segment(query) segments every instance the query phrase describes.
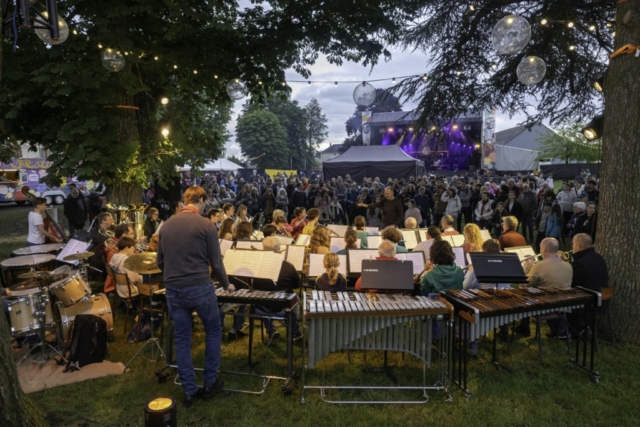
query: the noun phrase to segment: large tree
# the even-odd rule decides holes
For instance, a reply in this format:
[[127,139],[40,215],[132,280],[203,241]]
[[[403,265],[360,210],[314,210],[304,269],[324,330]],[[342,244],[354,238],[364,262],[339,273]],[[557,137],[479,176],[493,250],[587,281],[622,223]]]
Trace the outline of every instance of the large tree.
[[[166,1],[160,3],[143,0],[111,0],[108,4],[87,0],[58,0],[58,10],[71,26],[72,33],[64,44],[47,48],[31,31],[19,30],[18,50],[4,51],[5,89],[0,95],[0,138],[41,144],[50,151],[54,165],[47,177],[51,182],[70,175],[101,181],[109,185],[114,196],[124,203],[139,196],[138,186],[145,183],[150,175],[166,176],[175,173],[175,166],[188,163],[196,167],[220,156],[230,104],[226,91],[227,81],[238,78],[245,81],[254,101],[268,99],[276,90],[287,89],[283,71],[292,68],[309,77],[309,68],[322,52],[333,63],[339,64],[346,59],[373,65],[381,55],[389,56],[386,46],[397,41],[404,22],[416,12],[418,1],[384,0],[337,1],[305,0],[295,2],[270,0],[267,7],[255,4],[241,10],[236,0]],[[127,61],[124,69],[116,73],[109,72],[100,64],[100,53],[107,48],[119,50]],[[165,96],[171,100],[166,107],[158,101]],[[165,127],[171,132],[166,139],[159,131]]]
[[[593,89],[593,80],[607,69],[604,87],[604,129],[602,141],[602,175],[596,250],[604,256],[610,271],[610,286],[618,287],[612,303],[616,334],[623,339],[640,342],[640,318],[634,314],[640,302],[640,279],[637,273],[640,215],[628,215],[640,211],[640,195],[632,185],[640,159],[640,61],[632,55],[622,53],[609,61],[609,54],[629,43],[632,47],[625,51],[634,53],[640,39],[640,1],[582,0],[567,1],[489,0],[475,2],[423,0],[420,19],[410,26],[402,44],[408,49],[418,49],[427,52],[429,59],[427,76],[404,80],[396,88],[399,96],[419,99],[420,118],[415,126],[425,128],[430,122],[453,118],[470,110],[478,112],[491,104],[508,113],[528,113],[528,125],[548,118],[552,125],[575,119],[586,122],[602,109],[602,98]],[[490,42],[493,26],[508,14],[518,14],[531,22],[531,40],[520,53],[510,56],[499,55]],[[518,65],[525,56],[538,56],[546,62],[546,76],[539,84],[528,86],[519,82],[516,73]]]
[[316,98],[312,98],[310,102],[304,107],[304,109],[308,123],[307,127],[307,131],[310,151],[314,157],[317,153],[317,149],[321,143],[325,141],[328,136],[328,128],[326,115],[322,111],[320,104]]
[[550,132],[536,140],[540,143],[538,160],[559,159],[564,160],[566,165],[571,161],[595,162],[600,160],[600,141],[586,141],[581,131],[583,125],[577,122],[571,122],[560,125],[554,132]]
[[290,165],[290,152],[287,143],[287,131],[280,123],[277,116],[271,112],[265,110],[257,109],[243,114],[238,121],[236,129],[236,139],[242,149],[242,154],[248,158],[260,168],[277,169],[289,169]]

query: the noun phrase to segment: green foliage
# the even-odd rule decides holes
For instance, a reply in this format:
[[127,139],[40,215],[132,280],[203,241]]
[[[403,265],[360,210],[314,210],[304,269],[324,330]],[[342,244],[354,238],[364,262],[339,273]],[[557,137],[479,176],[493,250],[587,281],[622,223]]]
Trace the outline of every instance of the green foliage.
[[556,130],[556,133],[550,133],[537,139],[540,144],[540,151],[537,160],[552,159],[562,159],[567,163],[570,161],[584,161],[589,163],[598,161],[600,157],[600,142],[587,142],[580,130],[582,125],[576,122],[570,122],[562,125]]
[[287,143],[287,131],[280,123],[277,116],[269,111],[257,109],[256,110],[247,112],[240,117],[236,129],[236,139],[241,148],[243,155],[247,157],[260,168],[265,168],[288,169],[290,152]]
[[316,98],[312,98],[310,102],[304,107],[308,123],[307,130],[308,128],[308,137],[310,148],[314,150],[314,156],[317,148],[328,136],[328,128],[326,115],[322,111],[320,104]]
[[235,156],[227,156],[226,159],[238,165],[242,166],[243,163],[241,159]]

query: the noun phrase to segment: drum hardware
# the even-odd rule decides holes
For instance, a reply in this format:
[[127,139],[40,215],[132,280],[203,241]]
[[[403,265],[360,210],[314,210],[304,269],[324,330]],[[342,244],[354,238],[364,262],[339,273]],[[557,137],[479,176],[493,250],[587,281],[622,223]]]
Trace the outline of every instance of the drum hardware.
[[[34,362],[42,365],[48,362],[48,354],[50,350],[61,358],[60,363],[67,363],[67,359],[51,345],[46,340],[46,336],[45,332],[46,326],[46,317],[51,314],[47,309],[50,303],[47,288],[44,288],[35,295],[36,300],[34,304],[37,310],[33,312],[33,316],[36,317],[39,322],[39,334],[40,342],[33,346],[17,363],[18,365],[25,361],[28,357]],[[39,361],[31,358],[32,353],[35,353],[36,349],[40,349],[40,356]]]
[[33,293],[37,291],[33,290],[41,287],[41,283],[37,281],[25,281],[12,286],[8,289],[12,292],[12,296],[18,297],[19,296],[31,295]]
[[91,314],[104,319],[107,326],[107,335],[113,336],[113,317],[110,302],[105,294],[99,294],[93,295],[75,304],[65,308],[61,301],[57,301],[53,307],[54,316],[57,320],[57,332],[59,343],[62,348],[69,348],[71,344],[71,338],[70,336],[71,328],[77,314]]
[[138,254],[134,254],[130,256],[125,260],[124,265],[126,269],[139,274],[159,274],[163,272],[157,267],[157,254],[154,252],[145,252]]
[[91,257],[95,255],[94,252],[86,251],[88,252],[77,252],[79,253],[69,255],[63,258],[64,261],[79,261],[90,258]]
[[49,271],[32,271],[30,272],[21,274],[16,277],[19,279],[29,279],[33,278],[38,279],[45,277],[49,277],[50,273]]

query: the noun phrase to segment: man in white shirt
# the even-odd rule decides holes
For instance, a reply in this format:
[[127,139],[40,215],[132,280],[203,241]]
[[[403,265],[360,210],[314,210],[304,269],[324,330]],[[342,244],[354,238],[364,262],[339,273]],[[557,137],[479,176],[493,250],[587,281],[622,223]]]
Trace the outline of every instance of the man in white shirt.
[[546,181],[546,182],[549,187],[549,188],[553,190],[554,188],[553,175],[550,173],[547,178]]
[[47,237],[55,243],[60,243],[61,240],[47,231],[44,227],[44,222],[42,214],[46,211],[46,202],[44,198],[37,198],[33,200],[34,210],[28,214],[28,229],[27,246],[31,246],[45,244],[45,238]]

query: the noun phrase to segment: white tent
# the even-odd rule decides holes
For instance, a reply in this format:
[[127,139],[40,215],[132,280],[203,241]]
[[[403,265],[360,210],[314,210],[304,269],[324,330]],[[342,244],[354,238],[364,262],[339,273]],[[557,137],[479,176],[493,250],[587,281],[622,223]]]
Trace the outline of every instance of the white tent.
[[538,163],[537,158],[539,153],[538,151],[512,147],[501,145],[495,145],[496,157],[496,169],[500,171],[517,171],[534,170],[538,168]]
[[[206,164],[201,168],[198,169],[205,172],[209,171],[236,171],[242,167],[233,162],[223,158],[214,161]],[[182,171],[190,171],[192,167],[188,166],[184,166],[179,169]]]

